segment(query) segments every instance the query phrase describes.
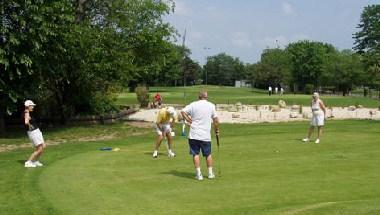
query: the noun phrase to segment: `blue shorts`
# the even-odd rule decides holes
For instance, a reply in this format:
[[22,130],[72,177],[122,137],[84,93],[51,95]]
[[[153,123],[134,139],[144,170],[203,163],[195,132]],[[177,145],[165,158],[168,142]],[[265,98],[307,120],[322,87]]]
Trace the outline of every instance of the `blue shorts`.
[[189,139],[190,153],[191,155],[196,156],[194,155],[199,155],[201,149],[203,157],[208,157],[211,153],[211,142],[209,141],[202,141],[193,139]]

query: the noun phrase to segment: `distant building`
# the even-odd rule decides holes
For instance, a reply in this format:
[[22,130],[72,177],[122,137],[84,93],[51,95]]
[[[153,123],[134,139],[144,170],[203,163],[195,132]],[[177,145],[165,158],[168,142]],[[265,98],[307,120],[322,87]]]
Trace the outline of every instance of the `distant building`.
[[236,80],[235,83],[235,87],[238,88],[247,87],[251,87],[251,85],[250,81],[246,80]]

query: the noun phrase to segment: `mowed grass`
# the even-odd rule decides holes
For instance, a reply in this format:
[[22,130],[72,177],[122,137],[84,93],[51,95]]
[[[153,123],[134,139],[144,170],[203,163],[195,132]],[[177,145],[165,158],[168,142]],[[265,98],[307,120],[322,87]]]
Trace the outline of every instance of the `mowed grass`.
[[[259,105],[274,105],[278,104],[278,100],[282,99],[285,100],[288,105],[310,105],[311,99],[311,95],[293,94],[278,95],[268,96],[266,91],[254,89],[246,88],[222,87],[214,86],[196,86],[192,87],[150,87],[150,97],[152,101],[155,94],[158,92],[162,95],[164,103],[171,104],[187,104],[193,101],[197,100],[199,91],[203,89],[207,89],[209,93],[209,100],[214,103],[219,104],[233,104],[240,102],[244,104]],[[327,106],[340,107],[345,107],[353,105],[362,105],[366,107],[372,107],[376,108],[380,107],[380,100],[361,97],[326,96],[324,95],[321,97]],[[136,94],[127,92],[118,94],[117,104],[122,105],[129,105],[137,103]]]
[[[29,154],[31,150],[19,150],[0,153],[0,214],[24,215],[29,214],[159,214],[189,214],[193,215],[204,214],[313,214],[317,215],[324,214],[335,215],[380,214],[380,140],[380,121],[328,121],[321,145],[301,143],[300,139],[304,137],[308,126],[307,122],[243,125],[222,124],[220,155],[213,145],[216,174],[221,168],[221,174],[214,180],[195,181],[192,163],[185,138],[177,136],[175,142],[176,158],[168,159],[163,145],[158,159],[151,159],[154,133],[148,128],[131,132],[131,127],[121,124],[114,128],[120,132],[126,131],[125,136],[117,136],[114,140],[79,143],[74,138],[67,143],[49,147],[42,160],[47,165],[36,169],[25,169],[22,162]],[[104,146],[117,147],[122,149],[118,152],[104,152],[97,149]],[[100,132],[101,126],[87,128],[86,132],[93,131]],[[74,128],[69,128],[73,137],[82,135]],[[207,171],[202,159],[202,169],[205,176]],[[53,131],[49,131],[51,136],[60,135]],[[132,136],[139,132],[149,132],[142,135]],[[221,166],[217,165],[220,158]]]

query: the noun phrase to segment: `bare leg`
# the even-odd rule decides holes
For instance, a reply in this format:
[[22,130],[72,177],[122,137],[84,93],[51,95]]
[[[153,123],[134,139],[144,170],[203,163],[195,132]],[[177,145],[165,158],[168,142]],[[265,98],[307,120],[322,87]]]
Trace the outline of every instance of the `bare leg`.
[[320,139],[321,136],[323,131],[323,127],[322,126],[318,126],[318,137],[316,138]]
[[213,165],[212,155],[210,154],[206,159],[206,163],[208,168],[212,167]]
[[38,158],[42,155],[44,148],[44,144],[40,144],[42,145],[39,145],[35,147],[35,151],[33,152],[29,158],[30,161],[34,161],[38,160]]
[[194,167],[196,168],[200,168],[200,159],[199,155],[194,155],[193,158]]
[[170,133],[168,133],[170,132],[166,133],[166,137],[168,142],[168,150],[171,150],[172,148],[173,139],[172,138]]
[[162,141],[164,138],[164,136],[162,135],[158,135],[156,141],[155,150],[158,150],[160,146]]
[[310,126],[308,133],[308,134],[307,138],[310,139],[312,134],[314,130],[314,126]]

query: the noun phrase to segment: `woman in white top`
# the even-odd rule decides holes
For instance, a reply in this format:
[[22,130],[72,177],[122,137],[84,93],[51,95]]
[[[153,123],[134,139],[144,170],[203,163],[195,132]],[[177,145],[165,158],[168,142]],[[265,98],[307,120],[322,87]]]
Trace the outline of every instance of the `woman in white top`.
[[322,132],[324,124],[324,122],[326,114],[326,110],[325,106],[323,102],[319,97],[319,94],[315,92],[312,97],[313,97],[313,99],[311,103],[312,115],[312,117],[308,134],[307,138],[303,139],[303,142],[309,142],[310,140],[310,138],[314,130],[314,127],[318,127],[318,136],[315,142],[316,143],[320,143],[320,139]]

